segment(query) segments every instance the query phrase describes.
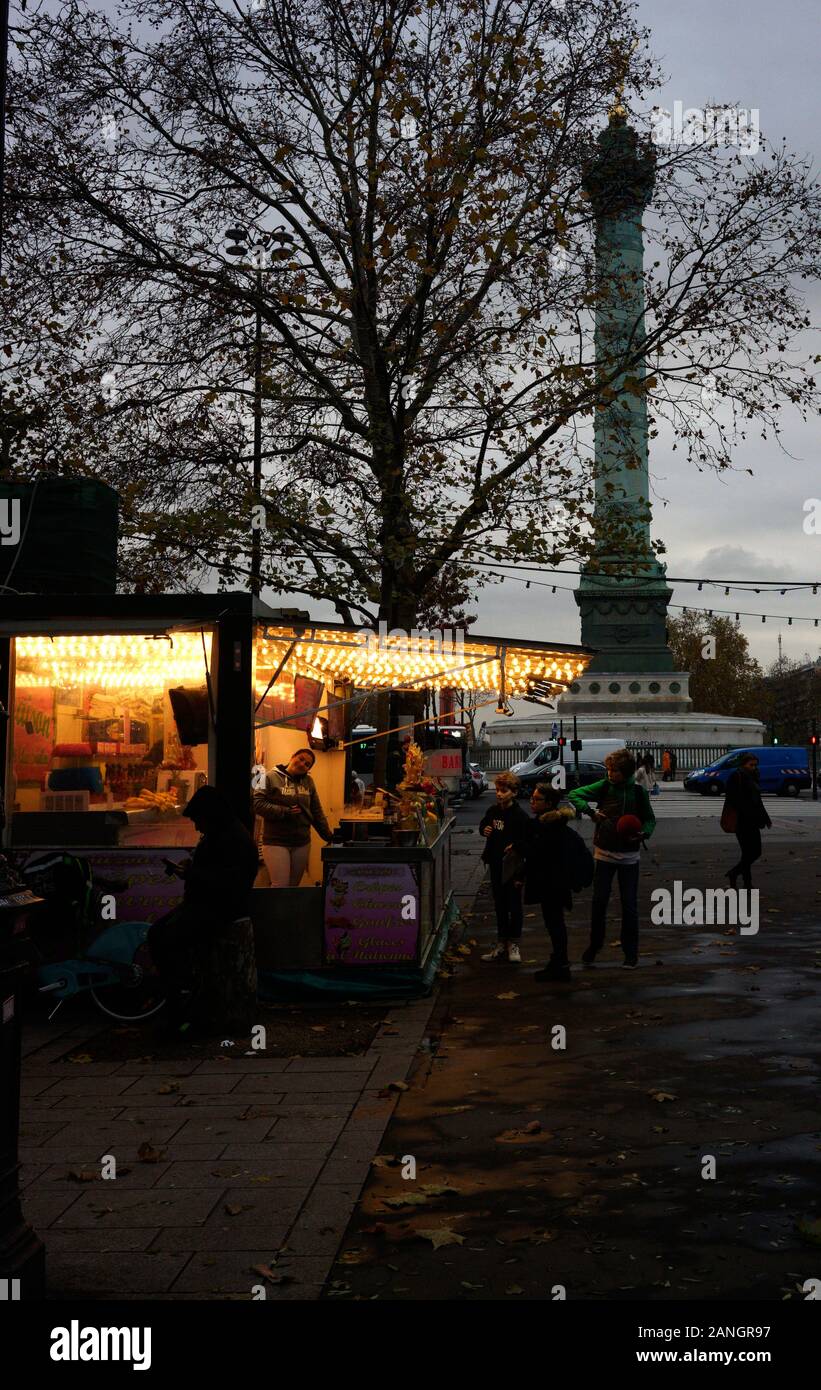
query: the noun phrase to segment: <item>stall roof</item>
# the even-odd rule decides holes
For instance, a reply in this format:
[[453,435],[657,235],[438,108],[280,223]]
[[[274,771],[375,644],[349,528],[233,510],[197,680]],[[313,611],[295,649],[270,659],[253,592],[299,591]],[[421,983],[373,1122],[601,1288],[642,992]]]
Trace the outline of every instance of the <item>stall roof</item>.
[[246,592],[232,591],[225,593],[168,594],[151,595],[129,594],[64,594],[52,595],[30,594],[0,594],[0,635],[76,633],[116,633],[160,631],[173,626],[212,624],[224,616],[247,617],[263,623],[305,625],[311,622],[309,613],[296,608],[273,608]]
[[500,697],[528,695],[541,686],[543,693],[560,692],[574,682],[591,661],[595,651],[588,647],[518,638],[467,634],[446,627],[443,634],[414,629],[409,633],[400,630],[375,632],[367,627],[353,628],[337,623],[317,623],[303,628],[295,642],[292,626],[267,624],[258,656],[258,670],[279,669],[292,655],[294,662],[334,676],[337,680],[363,687],[408,690],[428,686],[500,692]]
[[411,689],[428,685],[502,691],[511,696],[525,694],[536,685],[563,690],[582,673],[595,653],[590,647],[524,638],[446,631],[442,639],[415,630],[407,634],[312,620],[309,612],[296,608],[274,608],[246,592],[171,594],[150,595],[128,594],[0,595],[0,635],[152,634],[211,626],[221,617],[244,617],[261,625],[264,636],[257,670],[277,669],[284,658],[364,687]]

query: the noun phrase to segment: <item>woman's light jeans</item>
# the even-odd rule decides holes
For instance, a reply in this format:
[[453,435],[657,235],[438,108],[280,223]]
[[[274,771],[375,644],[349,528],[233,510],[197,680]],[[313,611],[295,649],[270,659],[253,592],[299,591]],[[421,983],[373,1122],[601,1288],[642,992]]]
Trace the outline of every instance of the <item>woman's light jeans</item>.
[[264,862],[273,888],[298,887],[307,869],[310,849],[310,844],[290,847],[264,844],[262,848]]

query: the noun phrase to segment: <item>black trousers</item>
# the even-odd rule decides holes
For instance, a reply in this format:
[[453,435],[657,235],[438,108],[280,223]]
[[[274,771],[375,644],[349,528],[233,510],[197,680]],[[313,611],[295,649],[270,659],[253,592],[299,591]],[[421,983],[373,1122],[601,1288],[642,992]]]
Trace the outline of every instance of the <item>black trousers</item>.
[[621,942],[625,957],[629,960],[635,960],[638,955],[638,935],[639,929],[637,896],[638,898],[639,864],[621,864],[596,859],[594,869],[591,915],[590,949],[598,953],[605,941],[607,909],[614,879],[618,878],[621,907]]
[[739,822],[735,833],[740,847],[741,855],[739,862],[729,871],[731,876],[735,877],[741,875],[745,888],[750,888],[752,884],[751,877],[751,865],[760,858],[762,853],[761,831],[758,826]]
[[489,866],[492,892],[496,915],[498,939],[503,940],[517,940],[522,936],[523,920],[522,887],[509,880],[507,884],[502,882],[502,863],[491,861]]
[[180,905],[156,921],[149,929],[147,940],[152,959],[160,974],[172,1010],[179,1005],[180,996],[183,990],[190,987],[192,982],[194,954],[198,940],[202,939],[203,926],[199,915],[184,905]]
[[545,926],[550,937],[552,949],[551,958],[551,964],[561,967],[568,966],[568,937],[563,904],[554,900],[542,900],[541,907]]

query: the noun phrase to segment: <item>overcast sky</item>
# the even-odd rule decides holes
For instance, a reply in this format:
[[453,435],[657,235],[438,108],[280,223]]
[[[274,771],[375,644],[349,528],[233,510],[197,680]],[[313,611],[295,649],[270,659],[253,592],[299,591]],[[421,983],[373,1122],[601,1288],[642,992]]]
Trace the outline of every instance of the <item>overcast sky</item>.
[[[668,575],[747,579],[821,580],[821,536],[804,535],[804,500],[821,496],[818,421],[804,426],[794,413],[783,417],[782,452],[775,444],[751,439],[737,452],[734,472],[718,476],[698,473],[679,452],[673,455],[664,434],[654,441],[651,456],[651,488],[655,514],[654,533],[666,546]],[[777,6],[754,0],[640,0],[639,14],[653,32],[653,49],[669,80],[653,101],[671,111],[677,99],[687,108],[716,103],[758,109],[761,131],[775,144],[783,138],[794,152],[818,158],[819,107],[817,65],[821,8],[816,0],[781,0]],[[751,618],[742,620],[754,654],[766,665],[776,658],[779,630],[788,656],[821,655],[821,630],[810,621],[787,625],[787,615],[821,616],[820,596],[731,594],[705,588],[701,595],[691,586],[674,586],[673,603],[733,611],[737,608],[783,615],[781,622]],[[485,589],[469,609],[480,614],[475,631],[571,642],[580,641],[578,611],[571,594],[505,580],[503,585]]]

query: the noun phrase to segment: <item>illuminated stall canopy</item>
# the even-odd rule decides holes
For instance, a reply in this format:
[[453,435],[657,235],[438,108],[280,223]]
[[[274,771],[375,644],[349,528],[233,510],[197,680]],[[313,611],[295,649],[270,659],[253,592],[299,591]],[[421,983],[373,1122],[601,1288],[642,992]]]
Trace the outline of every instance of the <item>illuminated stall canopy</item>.
[[87,684],[107,688],[161,688],[166,683],[202,681],[210,658],[211,634],[175,632],[163,636],[92,634],[83,635],[19,636],[16,642],[16,677],[18,687],[70,687]]
[[526,696],[537,686],[559,694],[582,675],[594,654],[584,648],[520,640],[446,634],[446,640],[427,634],[375,633],[370,629],[354,629],[331,625],[305,627],[295,635],[293,627],[265,627],[258,641],[256,655],[257,679],[279,668],[329,676],[338,682],[383,689],[457,688],[492,693],[504,688],[510,698]]

